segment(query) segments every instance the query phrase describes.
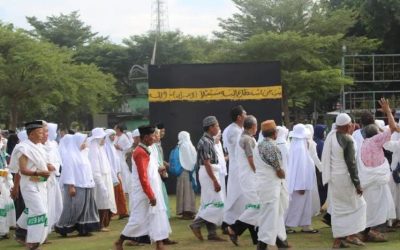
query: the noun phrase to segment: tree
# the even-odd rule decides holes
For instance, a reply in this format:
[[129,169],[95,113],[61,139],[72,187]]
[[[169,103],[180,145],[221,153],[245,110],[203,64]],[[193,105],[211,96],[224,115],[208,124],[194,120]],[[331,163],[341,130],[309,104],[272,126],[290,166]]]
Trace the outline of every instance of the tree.
[[358,0],[330,0],[329,2],[332,9],[353,9],[353,11],[357,13],[354,25],[349,29],[347,34],[350,36],[365,36],[369,38],[380,39],[382,42],[379,48],[379,52],[384,53],[400,53],[400,1],[396,0],[364,0],[366,1]]
[[[9,108],[9,126],[14,129],[24,121],[33,119],[53,117],[55,113],[63,115],[65,120],[70,119],[73,115],[68,116],[68,112],[74,113],[84,108],[87,113],[97,111],[106,105],[114,95],[114,86],[115,80],[112,76],[101,73],[95,65],[79,65],[73,64],[71,51],[60,48],[50,43],[33,39],[23,31],[14,29],[11,25],[7,26],[0,25],[0,89],[2,89],[2,100],[4,105]],[[77,105],[68,107],[61,105],[65,103]]]
[[233,51],[229,55],[239,55],[236,60],[248,61],[279,60],[282,66],[283,108],[285,115],[285,123],[289,125],[289,107],[293,109],[299,108],[310,107],[313,101],[323,102],[333,95],[337,95],[342,85],[351,84],[350,80],[341,76],[340,64],[341,48],[343,44],[348,45],[349,50],[356,48],[353,52],[374,49],[378,46],[377,40],[370,40],[363,37],[356,38],[352,37],[344,39],[345,34],[349,28],[353,26],[355,21],[355,12],[351,9],[333,9],[326,1],[298,0],[233,0],[240,11],[230,18],[220,21],[222,31],[216,34],[219,38],[232,39],[239,43],[232,46]]
[[[58,16],[51,16],[46,18],[46,21],[41,21],[34,17],[26,17],[28,23],[35,29],[30,32],[33,36],[51,42],[61,47],[65,46],[66,47],[75,49],[86,45],[90,42],[99,34],[95,32],[93,33],[90,26],[86,25],[79,19],[79,15],[78,11],[74,11],[69,14],[61,14]],[[106,39],[102,38],[96,37],[99,39]]]

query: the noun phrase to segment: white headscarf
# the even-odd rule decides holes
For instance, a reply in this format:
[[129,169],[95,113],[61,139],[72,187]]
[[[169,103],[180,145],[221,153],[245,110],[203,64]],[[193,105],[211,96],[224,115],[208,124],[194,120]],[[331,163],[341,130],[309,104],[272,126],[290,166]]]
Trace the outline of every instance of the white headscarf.
[[121,172],[120,165],[120,159],[118,154],[116,150],[114,145],[114,141],[111,141],[110,136],[111,135],[116,134],[116,132],[112,129],[107,129],[105,131],[107,135],[105,141],[105,149],[111,166],[115,173],[117,174]]
[[91,164],[94,171],[93,172],[98,172],[102,174],[107,174],[111,173],[111,168],[104,145],[100,145],[102,138],[92,138],[89,143],[89,160]]
[[21,130],[23,131],[18,132],[17,136],[19,140],[19,142],[22,142],[28,139],[27,131],[25,130]]
[[276,141],[277,145],[279,143],[287,143],[287,136],[288,138],[289,131],[286,127],[282,126],[277,126],[277,137]]
[[[288,169],[289,176],[288,181],[288,189],[290,194],[298,190],[311,190],[314,188],[315,178],[315,168],[314,163],[308,151],[307,142],[307,138],[299,138],[293,137],[291,143],[289,152]],[[305,126],[301,124],[297,124],[299,134],[305,134],[306,130]],[[295,133],[292,134],[295,135]]]
[[185,170],[189,171],[193,171],[197,158],[197,152],[190,139],[190,135],[189,133],[185,131],[181,131],[178,135],[179,155],[179,159],[182,166]]
[[54,123],[47,123],[48,129],[48,141],[55,141],[57,137],[57,131],[58,125]]
[[305,126],[307,130],[308,134],[308,138],[309,140],[313,140],[314,132],[314,128],[312,124],[306,124]]
[[85,141],[88,135],[80,133],[75,133],[74,135],[68,134],[63,137],[60,142],[60,149],[63,167],[60,179],[60,183],[65,184],[69,184],[74,185],[80,187],[94,187],[93,177],[91,169],[90,163],[87,156],[87,150],[81,150],[81,146]]

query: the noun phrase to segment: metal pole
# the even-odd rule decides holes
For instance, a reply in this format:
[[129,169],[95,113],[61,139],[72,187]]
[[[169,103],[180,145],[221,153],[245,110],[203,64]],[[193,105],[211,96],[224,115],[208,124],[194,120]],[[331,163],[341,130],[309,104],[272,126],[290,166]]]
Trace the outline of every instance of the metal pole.
[[373,73],[372,71],[373,75],[373,81],[375,81],[375,55],[372,55],[372,69]]

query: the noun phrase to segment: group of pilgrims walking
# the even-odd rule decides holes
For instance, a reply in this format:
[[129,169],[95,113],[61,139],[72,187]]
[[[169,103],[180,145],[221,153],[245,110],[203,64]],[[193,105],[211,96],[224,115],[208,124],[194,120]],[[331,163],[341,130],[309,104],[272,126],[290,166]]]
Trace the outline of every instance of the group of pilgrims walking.
[[[195,148],[188,132],[182,131],[177,135],[178,143],[170,155],[169,163],[165,161],[161,140],[166,133],[163,124],[141,126],[132,132],[126,132],[124,126],[118,125],[111,129],[95,128],[88,134],[75,132],[59,135],[56,124],[38,120],[25,124],[25,130],[0,140],[0,237],[7,237],[11,228],[15,227],[15,239],[29,249],[37,249],[46,242],[53,231],[65,237],[75,232],[80,236],[90,236],[94,231],[108,232],[112,216],[129,219],[117,240],[113,244],[114,249],[121,250],[126,245],[154,244],[156,249],[161,250],[178,242],[169,239],[171,233],[169,201],[164,181],[169,174],[177,176],[176,213],[181,219],[192,220],[188,228],[198,240],[204,241],[202,227],[206,228],[208,241],[226,241],[225,237],[216,233],[220,229],[234,245],[238,246],[240,236],[247,230],[256,249],[261,250],[276,246],[280,249],[290,248],[287,235],[293,233],[316,234],[320,232],[312,226],[312,218],[324,212],[323,221],[332,228],[333,248],[346,248],[351,244],[362,246],[367,242],[387,242],[386,231],[395,230],[400,224],[400,130],[387,100],[381,99],[379,103],[387,119],[387,125],[367,112],[361,116],[361,128],[357,129],[351,117],[344,113],[338,115],[329,133],[325,137],[326,125],[296,124],[290,132],[285,126],[277,126],[273,119],[259,123],[254,115],[248,115],[242,106],[235,106],[230,110],[231,124],[222,131],[215,116],[206,116],[198,127],[204,132]],[[200,206],[196,209],[196,193],[200,189]]]

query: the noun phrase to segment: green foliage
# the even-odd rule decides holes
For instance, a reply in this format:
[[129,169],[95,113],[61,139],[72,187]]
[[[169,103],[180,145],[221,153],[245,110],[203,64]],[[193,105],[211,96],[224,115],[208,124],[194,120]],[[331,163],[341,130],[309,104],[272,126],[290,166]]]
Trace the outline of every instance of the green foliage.
[[357,13],[353,8],[337,8],[328,1],[296,0],[233,0],[239,11],[231,17],[220,21],[221,32],[215,33],[220,38],[233,40],[239,43],[231,45],[230,57],[227,61],[235,60],[240,61],[265,61],[276,60],[281,62],[282,70],[282,84],[284,89],[283,102],[283,108],[286,115],[285,122],[289,123],[289,107],[294,111],[299,108],[308,108],[308,112],[315,102],[322,103],[338,95],[342,85],[347,85],[352,83],[351,79],[343,78],[341,74],[341,66],[342,46],[346,45],[349,53],[374,52],[379,45],[379,41],[362,37],[345,36],[349,29],[355,25]]
[[[66,49],[62,49],[51,43],[36,40],[28,36],[24,31],[14,30],[12,26],[4,26],[0,27],[0,89],[2,89],[2,101],[9,109],[10,128],[14,128],[22,122],[31,119],[37,119],[58,118],[63,121],[70,122],[82,109],[89,113],[98,112],[110,101],[114,94],[114,78],[99,71],[97,67],[93,65],[73,64],[72,52]],[[66,114],[70,112],[70,117]]]
[[369,0],[365,1],[359,0],[331,0],[330,3],[331,7],[335,9],[347,9],[352,8],[357,14],[354,25],[349,29],[348,34],[354,36],[364,36],[381,40],[382,42],[378,52],[385,53],[400,53],[400,1],[396,0]]
[[[64,46],[70,48],[77,48],[87,44],[94,39],[97,34],[91,31],[91,27],[86,25],[79,19],[79,15],[78,11],[74,11],[69,14],[61,14],[58,16],[51,16],[46,18],[46,21],[41,21],[34,17],[26,17],[28,23],[35,29],[29,33],[33,34],[32,35],[39,38],[53,43],[58,45],[62,47]],[[96,39],[102,39],[101,37]]]

